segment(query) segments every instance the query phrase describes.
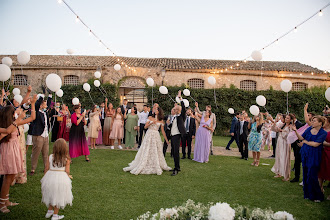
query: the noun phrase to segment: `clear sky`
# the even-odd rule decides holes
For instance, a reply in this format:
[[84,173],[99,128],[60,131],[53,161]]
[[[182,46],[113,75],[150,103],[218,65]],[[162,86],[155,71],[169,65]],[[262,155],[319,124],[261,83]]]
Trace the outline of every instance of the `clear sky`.
[[[162,57],[220,59],[241,60],[250,55],[252,51],[261,48],[307,18],[329,2],[330,0],[217,0],[94,0],[66,0],[69,4],[103,41],[119,56],[140,57]],[[0,0],[0,54],[16,54],[20,51],[25,50],[32,54],[48,55],[53,54],[66,54],[66,49],[70,48],[74,49],[76,55],[110,55],[89,33],[81,23],[76,23],[74,15],[63,4],[59,4],[56,0]],[[330,71],[330,7],[327,7],[321,17],[317,16],[299,28],[297,33],[292,33],[275,45],[263,52],[264,60],[275,61],[297,61],[324,70]]]

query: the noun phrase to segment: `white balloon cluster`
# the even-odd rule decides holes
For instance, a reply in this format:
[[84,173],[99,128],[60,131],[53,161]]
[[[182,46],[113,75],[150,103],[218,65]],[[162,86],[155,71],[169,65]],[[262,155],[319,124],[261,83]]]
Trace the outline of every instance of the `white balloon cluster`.
[[74,53],[74,50],[72,49],[67,49],[66,52],[68,52],[66,53],[70,55]]
[[326,100],[327,99],[330,103],[330,88],[328,88],[325,93]]
[[259,114],[260,112],[259,107],[255,105],[252,105],[249,110],[250,110],[250,113],[255,116]]
[[122,68],[121,67],[120,64],[115,64],[114,67],[115,70],[118,71]]
[[154,85],[154,80],[153,79],[149,77],[150,78],[147,78],[146,82],[148,86],[149,86],[153,87]]
[[234,114],[234,109],[233,108],[229,108],[228,111],[228,113],[233,114]]
[[266,104],[266,98],[262,95],[260,95],[256,97],[256,101],[259,106],[265,106]]
[[60,89],[62,85],[62,82],[61,77],[54,73],[52,73],[50,74],[46,77],[46,84],[49,89],[54,92],[56,92]]
[[159,92],[164,95],[168,94],[168,89],[164,86],[160,86],[159,88]]
[[2,64],[4,64],[8,66],[8,67],[12,66],[12,59],[9,57],[3,57],[2,60]]
[[72,104],[74,105],[78,105],[79,103],[79,99],[75,97],[75,98],[72,99]]

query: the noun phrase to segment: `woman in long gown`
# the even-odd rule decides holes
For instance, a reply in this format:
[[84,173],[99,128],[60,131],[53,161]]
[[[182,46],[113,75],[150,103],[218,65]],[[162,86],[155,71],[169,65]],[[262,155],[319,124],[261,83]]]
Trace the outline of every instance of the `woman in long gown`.
[[130,163],[128,167],[123,168],[124,172],[129,172],[136,175],[141,174],[154,174],[161,175],[164,169],[168,171],[172,169],[167,166],[163,152],[163,143],[160,136],[159,131],[159,127],[161,127],[161,130],[167,144],[169,143],[166,137],[165,130],[164,132],[163,111],[159,106],[155,111],[155,117],[150,116],[145,124],[145,128],[149,128],[148,129],[142,142],[139,150],[136,155],[134,160]]
[[285,124],[280,128],[278,127],[274,124],[272,128],[274,131],[279,132],[279,133],[277,141],[275,159],[275,163],[271,170],[273,172],[276,174],[275,178],[278,178],[283,177],[283,181],[288,181],[290,177],[291,169],[291,162],[290,158],[291,154],[291,146],[292,145],[288,144],[287,138],[289,134],[291,131],[291,125],[293,122],[294,116],[290,114],[284,116],[285,122]]
[[64,104],[62,104],[62,108],[59,113],[60,113],[61,121],[59,124],[59,129],[57,139],[62,138],[66,140],[67,141],[69,141],[69,137],[71,125],[71,116],[67,106]]
[[91,149],[96,149],[96,139],[98,139],[99,135],[99,131],[101,130],[100,113],[99,108],[96,107],[98,106],[94,106],[91,113],[89,115],[89,120],[90,120],[88,132],[88,136],[90,139],[91,144]]
[[248,146],[248,150],[251,151],[252,151],[253,157],[254,162],[250,164],[253,166],[259,166],[260,156],[260,150],[262,142],[261,131],[264,122],[263,117],[263,113],[258,114],[260,115],[254,116],[252,122],[250,121],[249,120],[248,129],[251,129],[251,131],[248,138],[249,139]]
[[130,149],[134,148],[135,142],[135,138],[137,134],[138,128],[138,122],[139,118],[137,114],[137,110],[136,107],[132,107],[131,112],[126,117],[126,113],[125,116],[126,120],[125,127],[126,130],[125,135],[125,147],[126,149],[130,148]]
[[199,129],[197,130],[195,142],[194,153],[194,161],[202,163],[208,163],[209,159],[210,148],[211,138],[211,132],[213,132],[213,123],[211,118],[210,117],[212,113],[210,110],[206,110],[204,115],[199,115],[201,116],[201,120],[197,117],[196,116],[196,120],[200,121]]
[[83,155],[85,156],[85,160],[88,162],[90,161],[88,157],[89,153],[90,154],[88,146],[85,135],[84,126],[86,122],[85,118],[86,110],[82,113],[81,112],[81,108],[78,104],[73,107],[74,112],[71,116],[72,126],[70,130],[69,141],[69,149],[70,157],[73,158]]
[[109,137],[111,132],[111,128],[112,118],[113,117],[115,112],[114,113],[113,105],[112,103],[106,104],[108,103],[108,99],[106,97],[105,102],[105,114],[106,116],[104,121],[103,134],[103,144],[107,146],[113,146],[113,140]]
[[[110,130],[111,128],[111,132],[109,138],[113,140],[117,139],[118,141],[118,148],[121,149],[122,149],[121,143],[121,139],[123,139],[124,135],[124,116],[122,115],[121,108],[119,107],[117,107],[116,112],[113,117],[112,120]],[[114,149],[114,145],[113,146],[112,144],[111,149]],[[114,143],[114,142],[115,141],[111,142]]]

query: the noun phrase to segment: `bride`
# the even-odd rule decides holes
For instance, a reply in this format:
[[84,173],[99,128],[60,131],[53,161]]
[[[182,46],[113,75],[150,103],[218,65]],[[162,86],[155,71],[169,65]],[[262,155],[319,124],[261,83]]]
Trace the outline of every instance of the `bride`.
[[130,170],[130,173],[135,175],[142,174],[154,174],[161,175],[164,169],[168,171],[172,169],[167,166],[163,153],[163,144],[159,132],[159,128],[161,125],[161,130],[167,144],[170,144],[167,138],[164,130],[163,113],[162,109],[159,106],[154,112],[156,117],[149,117],[146,124],[144,128],[148,128],[145,136],[143,140],[140,148],[136,155],[134,160],[130,163],[128,167],[122,169],[126,172]]

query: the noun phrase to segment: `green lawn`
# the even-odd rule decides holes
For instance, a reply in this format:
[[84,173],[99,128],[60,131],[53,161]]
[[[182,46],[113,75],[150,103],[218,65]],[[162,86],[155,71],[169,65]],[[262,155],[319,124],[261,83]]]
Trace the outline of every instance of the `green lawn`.
[[[285,210],[292,214],[298,219],[330,219],[330,201],[316,203],[303,199],[302,187],[297,184],[286,182],[273,178],[273,174],[270,170],[271,166],[253,167],[249,165],[251,161],[241,160],[235,157],[211,156],[209,164],[201,164],[188,160],[181,160],[181,172],[175,177],[170,176],[170,172],[165,172],[162,176],[150,175],[132,175],[121,170],[134,158],[136,152],[115,150],[91,150],[91,163],[85,162],[83,157],[73,159],[71,170],[73,177],[73,191],[74,199],[72,207],[68,207],[59,213],[65,215],[67,219],[129,219],[134,218],[147,211],[156,212],[161,208],[172,207],[176,205],[180,205],[188,199],[204,203],[221,201],[235,204],[247,205],[251,207],[271,208],[275,211]],[[16,185],[11,188],[11,197],[13,201],[20,202],[19,206],[10,208],[12,212],[5,215],[0,213],[0,219],[43,219],[47,209],[41,202],[40,180],[43,175],[42,161],[40,157],[36,175],[28,178],[28,183],[23,185]],[[167,156],[168,165],[173,166],[173,159]],[[273,164],[274,160],[266,159],[260,162]],[[31,150],[29,149],[27,156],[31,156]],[[28,158],[28,168],[30,168],[30,159]],[[327,196],[330,190],[327,187]]]

